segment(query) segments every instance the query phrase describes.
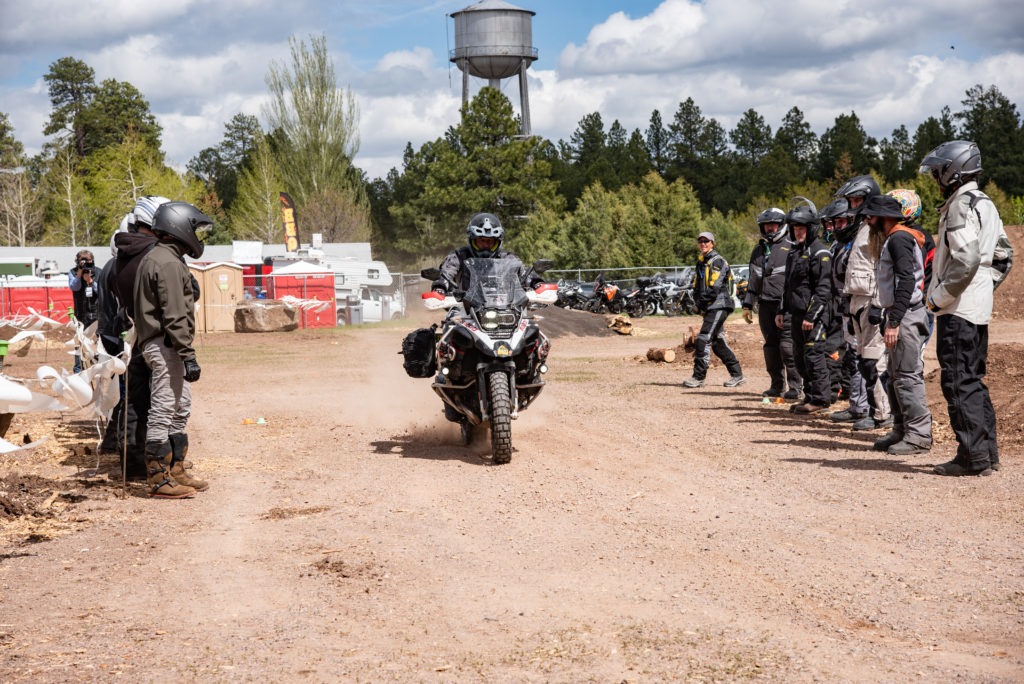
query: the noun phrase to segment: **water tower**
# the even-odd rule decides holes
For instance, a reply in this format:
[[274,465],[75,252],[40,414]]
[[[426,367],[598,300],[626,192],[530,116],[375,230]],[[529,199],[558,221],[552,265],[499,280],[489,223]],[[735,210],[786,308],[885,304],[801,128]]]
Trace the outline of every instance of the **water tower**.
[[528,136],[531,130],[526,71],[539,54],[532,44],[532,18],[536,12],[519,8],[501,0],[482,0],[453,14],[455,28],[455,49],[450,51],[450,62],[455,63],[463,73],[462,88],[463,105],[468,101],[469,76],[487,79],[489,86],[500,89],[500,80],[518,75],[521,104],[521,133]]

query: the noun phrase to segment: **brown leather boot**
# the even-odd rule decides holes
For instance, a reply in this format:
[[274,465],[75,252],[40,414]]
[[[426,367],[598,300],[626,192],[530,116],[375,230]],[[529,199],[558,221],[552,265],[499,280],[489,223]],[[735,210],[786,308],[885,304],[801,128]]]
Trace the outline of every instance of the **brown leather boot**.
[[186,498],[194,496],[196,489],[180,484],[172,477],[170,470],[172,458],[172,451],[169,441],[163,442],[147,442],[145,450],[145,457],[147,472],[147,483],[150,488],[149,495],[156,498]]
[[208,482],[192,477],[187,471],[185,460],[188,452],[188,436],[184,433],[179,433],[168,436],[172,450],[171,475],[177,483],[193,488],[197,491],[206,491],[209,487]]

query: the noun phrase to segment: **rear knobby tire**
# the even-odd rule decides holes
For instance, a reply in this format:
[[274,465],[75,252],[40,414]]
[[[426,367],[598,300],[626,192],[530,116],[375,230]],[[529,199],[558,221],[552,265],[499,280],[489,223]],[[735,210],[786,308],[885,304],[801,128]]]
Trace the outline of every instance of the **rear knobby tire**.
[[510,462],[512,454],[511,423],[511,401],[508,376],[503,372],[497,371],[491,373],[488,377],[488,381],[490,396],[490,412],[492,459],[495,464],[504,464]]

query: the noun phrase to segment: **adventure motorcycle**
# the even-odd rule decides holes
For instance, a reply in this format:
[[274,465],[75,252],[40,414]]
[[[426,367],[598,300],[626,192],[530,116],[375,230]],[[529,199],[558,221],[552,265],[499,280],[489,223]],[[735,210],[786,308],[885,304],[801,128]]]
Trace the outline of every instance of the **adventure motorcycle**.
[[[444,403],[446,417],[461,424],[463,444],[470,444],[476,426],[489,425],[493,462],[497,464],[510,462],[512,454],[511,421],[534,401],[545,385],[542,375],[548,371],[545,363],[551,344],[530,315],[530,309],[557,303],[557,284],[545,283],[532,290],[524,289],[519,272],[521,263],[516,260],[471,258],[464,261],[463,266],[469,274],[469,288],[446,296],[436,291],[421,295],[428,310],[449,310],[441,327],[436,329],[435,352],[436,373],[432,387]],[[535,262],[531,270],[539,274],[551,267],[551,261]],[[421,276],[434,282],[440,275],[439,269],[424,269]]]
[[592,297],[590,299],[588,306],[588,310],[594,313],[600,313],[605,310],[612,314],[617,314],[622,313],[624,306],[624,296],[619,286],[612,282],[604,281],[603,274],[599,274],[595,280]]
[[557,284],[558,288],[558,295],[557,306],[568,309],[574,309],[581,310],[586,308],[589,300],[587,296],[584,292],[582,282],[574,281],[559,280]]

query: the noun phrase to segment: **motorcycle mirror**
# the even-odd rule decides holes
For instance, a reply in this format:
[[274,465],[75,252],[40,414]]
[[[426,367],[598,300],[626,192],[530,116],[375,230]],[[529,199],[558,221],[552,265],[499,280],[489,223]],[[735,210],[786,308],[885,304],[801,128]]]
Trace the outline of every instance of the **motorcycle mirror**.
[[542,274],[547,271],[551,269],[554,265],[552,260],[546,259],[541,259],[534,262],[532,266],[533,271],[538,274]]
[[440,269],[435,267],[422,269],[420,273],[421,277],[427,280],[434,281],[440,279],[441,274]]

